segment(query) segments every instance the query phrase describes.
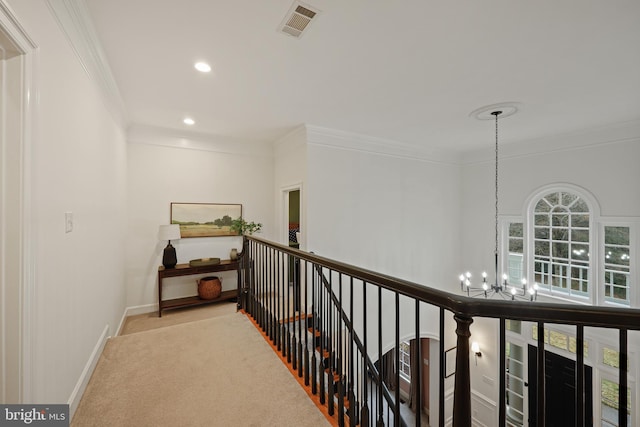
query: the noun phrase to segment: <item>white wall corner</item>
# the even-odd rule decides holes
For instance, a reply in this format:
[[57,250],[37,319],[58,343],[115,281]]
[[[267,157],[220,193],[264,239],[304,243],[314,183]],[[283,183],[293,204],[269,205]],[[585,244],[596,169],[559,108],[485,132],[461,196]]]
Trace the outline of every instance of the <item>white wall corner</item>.
[[72,419],[90,379],[93,373],[109,337],[108,335],[109,331],[109,325],[106,325],[91,354],[68,400],[70,416],[70,419]]
[[302,147],[306,144],[307,140],[307,125],[302,125],[297,127],[277,140],[273,142],[274,150],[274,154],[276,158],[294,149]]
[[127,317],[136,315],[149,313],[158,311],[158,303],[152,303],[154,304],[149,304],[137,306],[127,307],[124,311],[117,329],[115,335],[120,336],[125,323]]
[[124,128],[127,122],[127,111],[120,92],[99,39],[89,12],[84,0],[47,0],[49,7],[59,26],[66,37],[88,75],[95,82],[102,92],[107,108],[116,122]]
[[449,150],[435,149],[424,146],[410,145],[397,141],[369,136],[311,125],[306,125],[308,141],[308,143],[317,145],[356,151],[360,151],[374,154],[391,156],[401,158],[406,158],[441,164],[454,164],[456,165],[460,163],[460,155],[457,151]]

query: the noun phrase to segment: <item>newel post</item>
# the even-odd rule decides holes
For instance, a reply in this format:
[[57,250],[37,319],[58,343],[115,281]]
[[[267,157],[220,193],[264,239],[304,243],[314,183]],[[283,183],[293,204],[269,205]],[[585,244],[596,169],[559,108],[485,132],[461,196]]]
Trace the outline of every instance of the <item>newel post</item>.
[[471,427],[471,403],[470,380],[470,352],[469,339],[471,335],[470,330],[470,326],[473,322],[472,318],[457,314],[453,316],[457,324],[456,332],[457,336],[456,363],[453,410],[453,427]]

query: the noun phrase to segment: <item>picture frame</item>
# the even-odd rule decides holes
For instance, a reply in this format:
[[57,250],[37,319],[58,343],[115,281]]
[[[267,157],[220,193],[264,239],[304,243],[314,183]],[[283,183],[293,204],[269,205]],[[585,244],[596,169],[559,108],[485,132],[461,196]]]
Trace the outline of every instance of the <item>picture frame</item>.
[[457,347],[452,347],[444,352],[445,357],[444,358],[445,369],[444,370],[445,374],[445,378],[448,378],[454,375],[456,371],[456,359]]
[[238,231],[231,231],[231,221],[242,216],[242,204],[196,203],[186,203],[172,202],[170,205],[170,223],[180,225],[181,238],[217,237],[234,236],[239,236]]

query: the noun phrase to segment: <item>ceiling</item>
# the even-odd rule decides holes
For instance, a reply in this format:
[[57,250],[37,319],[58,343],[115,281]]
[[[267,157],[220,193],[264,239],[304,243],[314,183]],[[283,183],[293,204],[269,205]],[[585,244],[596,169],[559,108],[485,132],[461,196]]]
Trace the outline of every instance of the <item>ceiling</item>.
[[[530,140],[640,120],[640,1],[634,0],[601,1],[597,0],[482,1],[384,0],[310,0],[306,3],[321,11],[300,39],[276,31],[292,5],[292,0],[85,0],[125,105],[129,123],[175,130],[188,128],[181,121],[188,115],[197,121],[189,131],[250,141],[274,142],[303,123],[385,139],[419,147],[463,151],[492,146],[493,125],[470,117],[472,110],[491,104],[506,102],[518,103],[518,114],[505,119],[501,127],[502,142]],[[202,75],[192,67],[196,61],[208,61],[214,70]]]

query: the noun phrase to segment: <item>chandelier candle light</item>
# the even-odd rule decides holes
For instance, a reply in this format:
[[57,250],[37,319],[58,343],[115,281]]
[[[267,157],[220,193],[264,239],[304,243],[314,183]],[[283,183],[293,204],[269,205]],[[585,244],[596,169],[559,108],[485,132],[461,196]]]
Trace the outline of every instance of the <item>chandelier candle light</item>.
[[[473,286],[471,282],[471,272],[459,275],[461,291],[466,293],[469,297],[480,297],[489,298],[497,295],[503,298],[512,300],[519,299],[531,301],[537,300],[538,286],[536,282],[532,287],[528,285],[526,278],[522,278],[521,287],[508,284],[508,274],[502,274],[502,283],[498,279],[498,260],[499,256],[498,249],[498,116],[507,117],[513,114],[517,111],[516,107],[510,104],[496,105],[481,108],[472,113],[476,118],[485,120],[493,117],[495,120],[495,246],[494,250],[495,270],[495,280],[493,284],[487,283],[487,272],[482,272],[482,284],[479,286]],[[489,112],[489,116],[485,115]]]

